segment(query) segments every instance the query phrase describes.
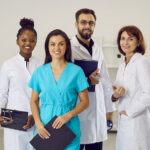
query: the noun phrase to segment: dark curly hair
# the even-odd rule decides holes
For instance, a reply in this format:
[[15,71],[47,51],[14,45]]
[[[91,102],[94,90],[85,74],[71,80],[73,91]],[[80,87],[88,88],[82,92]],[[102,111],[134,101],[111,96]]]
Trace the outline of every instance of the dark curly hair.
[[37,33],[35,29],[34,28],[34,21],[31,19],[24,18],[20,20],[20,24],[21,28],[19,29],[17,35],[17,40],[21,34],[26,30],[28,30],[32,31],[35,35],[36,39],[37,37]]

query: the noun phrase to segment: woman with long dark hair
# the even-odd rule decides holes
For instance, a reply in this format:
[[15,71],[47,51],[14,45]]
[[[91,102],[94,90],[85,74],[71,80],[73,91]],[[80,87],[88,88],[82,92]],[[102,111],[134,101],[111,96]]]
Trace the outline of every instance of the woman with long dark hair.
[[[48,34],[45,43],[45,51],[46,55],[45,60],[45,64],[37,69],[34,73],[29,84],[32,89],[31,106],[32,113],[35,120],[36,128],[38,133],[41,138],[51,138],[49,133],[44,127],[56,114],[58,117],[53,124],[53,128],[59,129],[65,124],[76,134],[76,138],[67,146],[66,150],[79,150],[80,144],[80,124],[77,115],[81,112],[88,107],[89,100],[88,98],[88,94],[87,90],[88,86],[87,80],[81,68],[71,63],[71,50],[70,41],[66,34],[62,31],[57,29]],[[40,114],[38,108],[39,99],[41,100]],[[80,104],[76,105],[78,95],[80,99]]]

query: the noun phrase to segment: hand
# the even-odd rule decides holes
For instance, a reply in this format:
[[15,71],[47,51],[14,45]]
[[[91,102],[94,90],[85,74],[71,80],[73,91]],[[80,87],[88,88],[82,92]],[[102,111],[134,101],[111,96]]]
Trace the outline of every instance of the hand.
[[125,89],[123,87],[119,86],[118,87],[112,86],[114,91],[113,97],[116,98],[118,98],[124,95],[125,93]]
[[106,119],[112,121],[113,121],[113,112],[108,112],[106,115]]
[[24,126],[23,127],[24,129],[28,129],[32,127],[34,124],[34,119],[32,115],[29,115],[28,118],[27,124]]
[[125,110],[124,110],[119,113],[121,117],[122,114],[126,116],[128,116]]
[[43,140],[44,138],[47,139],[50,137],[50,133],[45,129],[43,123],[42,122],[38,122],[40,123],[36,124],[37,131],[39,135]]
[[91,80],[91,84],[94,85],[99,84],[99,81],[92,76],[100,77],[99,69],[97,69],[92,73],[90,74],[89,79]]
[[60,128],[71,119],[71,116],[67,113],[63,115],[58,117],[57,118],[54,122],[52,126],[53,126],[53,128],[59,129]]
[[0,125],[7,125],[13,123],[13,121],[11,121],[8,119],[3,119],[1,115],[0,116]]

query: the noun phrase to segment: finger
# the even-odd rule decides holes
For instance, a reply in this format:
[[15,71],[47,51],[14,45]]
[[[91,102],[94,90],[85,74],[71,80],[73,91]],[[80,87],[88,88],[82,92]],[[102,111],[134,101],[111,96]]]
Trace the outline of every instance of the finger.
[[113,90],[116,90],[117,88],[117,87],[112,85]]
[[99,71],[99,69],[97,69],[91,74],[96,75]]
[[56,127],[59,122],[59,121],[60,120],[56,119],[53,124],[52,127],[55,128],[56,128]]
[[96,76],[99,77],[100,77],[100,73],[96,73]]
[[56,129],[58,129],[62,127],[63,123],[61,122],[60,121]]
[[44,137],[40,132],[39,135],[43,140],[44,138]]

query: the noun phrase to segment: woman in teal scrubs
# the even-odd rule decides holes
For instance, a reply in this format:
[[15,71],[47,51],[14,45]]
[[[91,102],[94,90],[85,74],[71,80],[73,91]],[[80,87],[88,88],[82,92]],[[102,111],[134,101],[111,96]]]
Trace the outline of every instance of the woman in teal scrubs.
[[[76,138],[66,147],[66,150],[79,150],[80,144],[80,135],[81,137],[80,129],[80,125],[79,120],[77,115],[87,108],[89,103],[88,93],[87,89],[89,85],[85,76],[81,68],[71,63],[71,48],[70,41],[66,34],[62,31],[57,29],[48,34],[45,43],[45,51],[46,53],[45,64],[39,67],[33,74],[29,83],[29,85],[32,89],[31,106],[32,113],[35,121],[36,127],[38,133],[41,138],[50,138],[50,134],[44,127],[56,114],[58,117],[53,124],[53,128],[59,129],[65,124],[76,134]],[[41,107],[39,112],[38,103],[39,105],[39,98],[41,102]],[[80,99],[80,103],[76,105],[78,96]]]

